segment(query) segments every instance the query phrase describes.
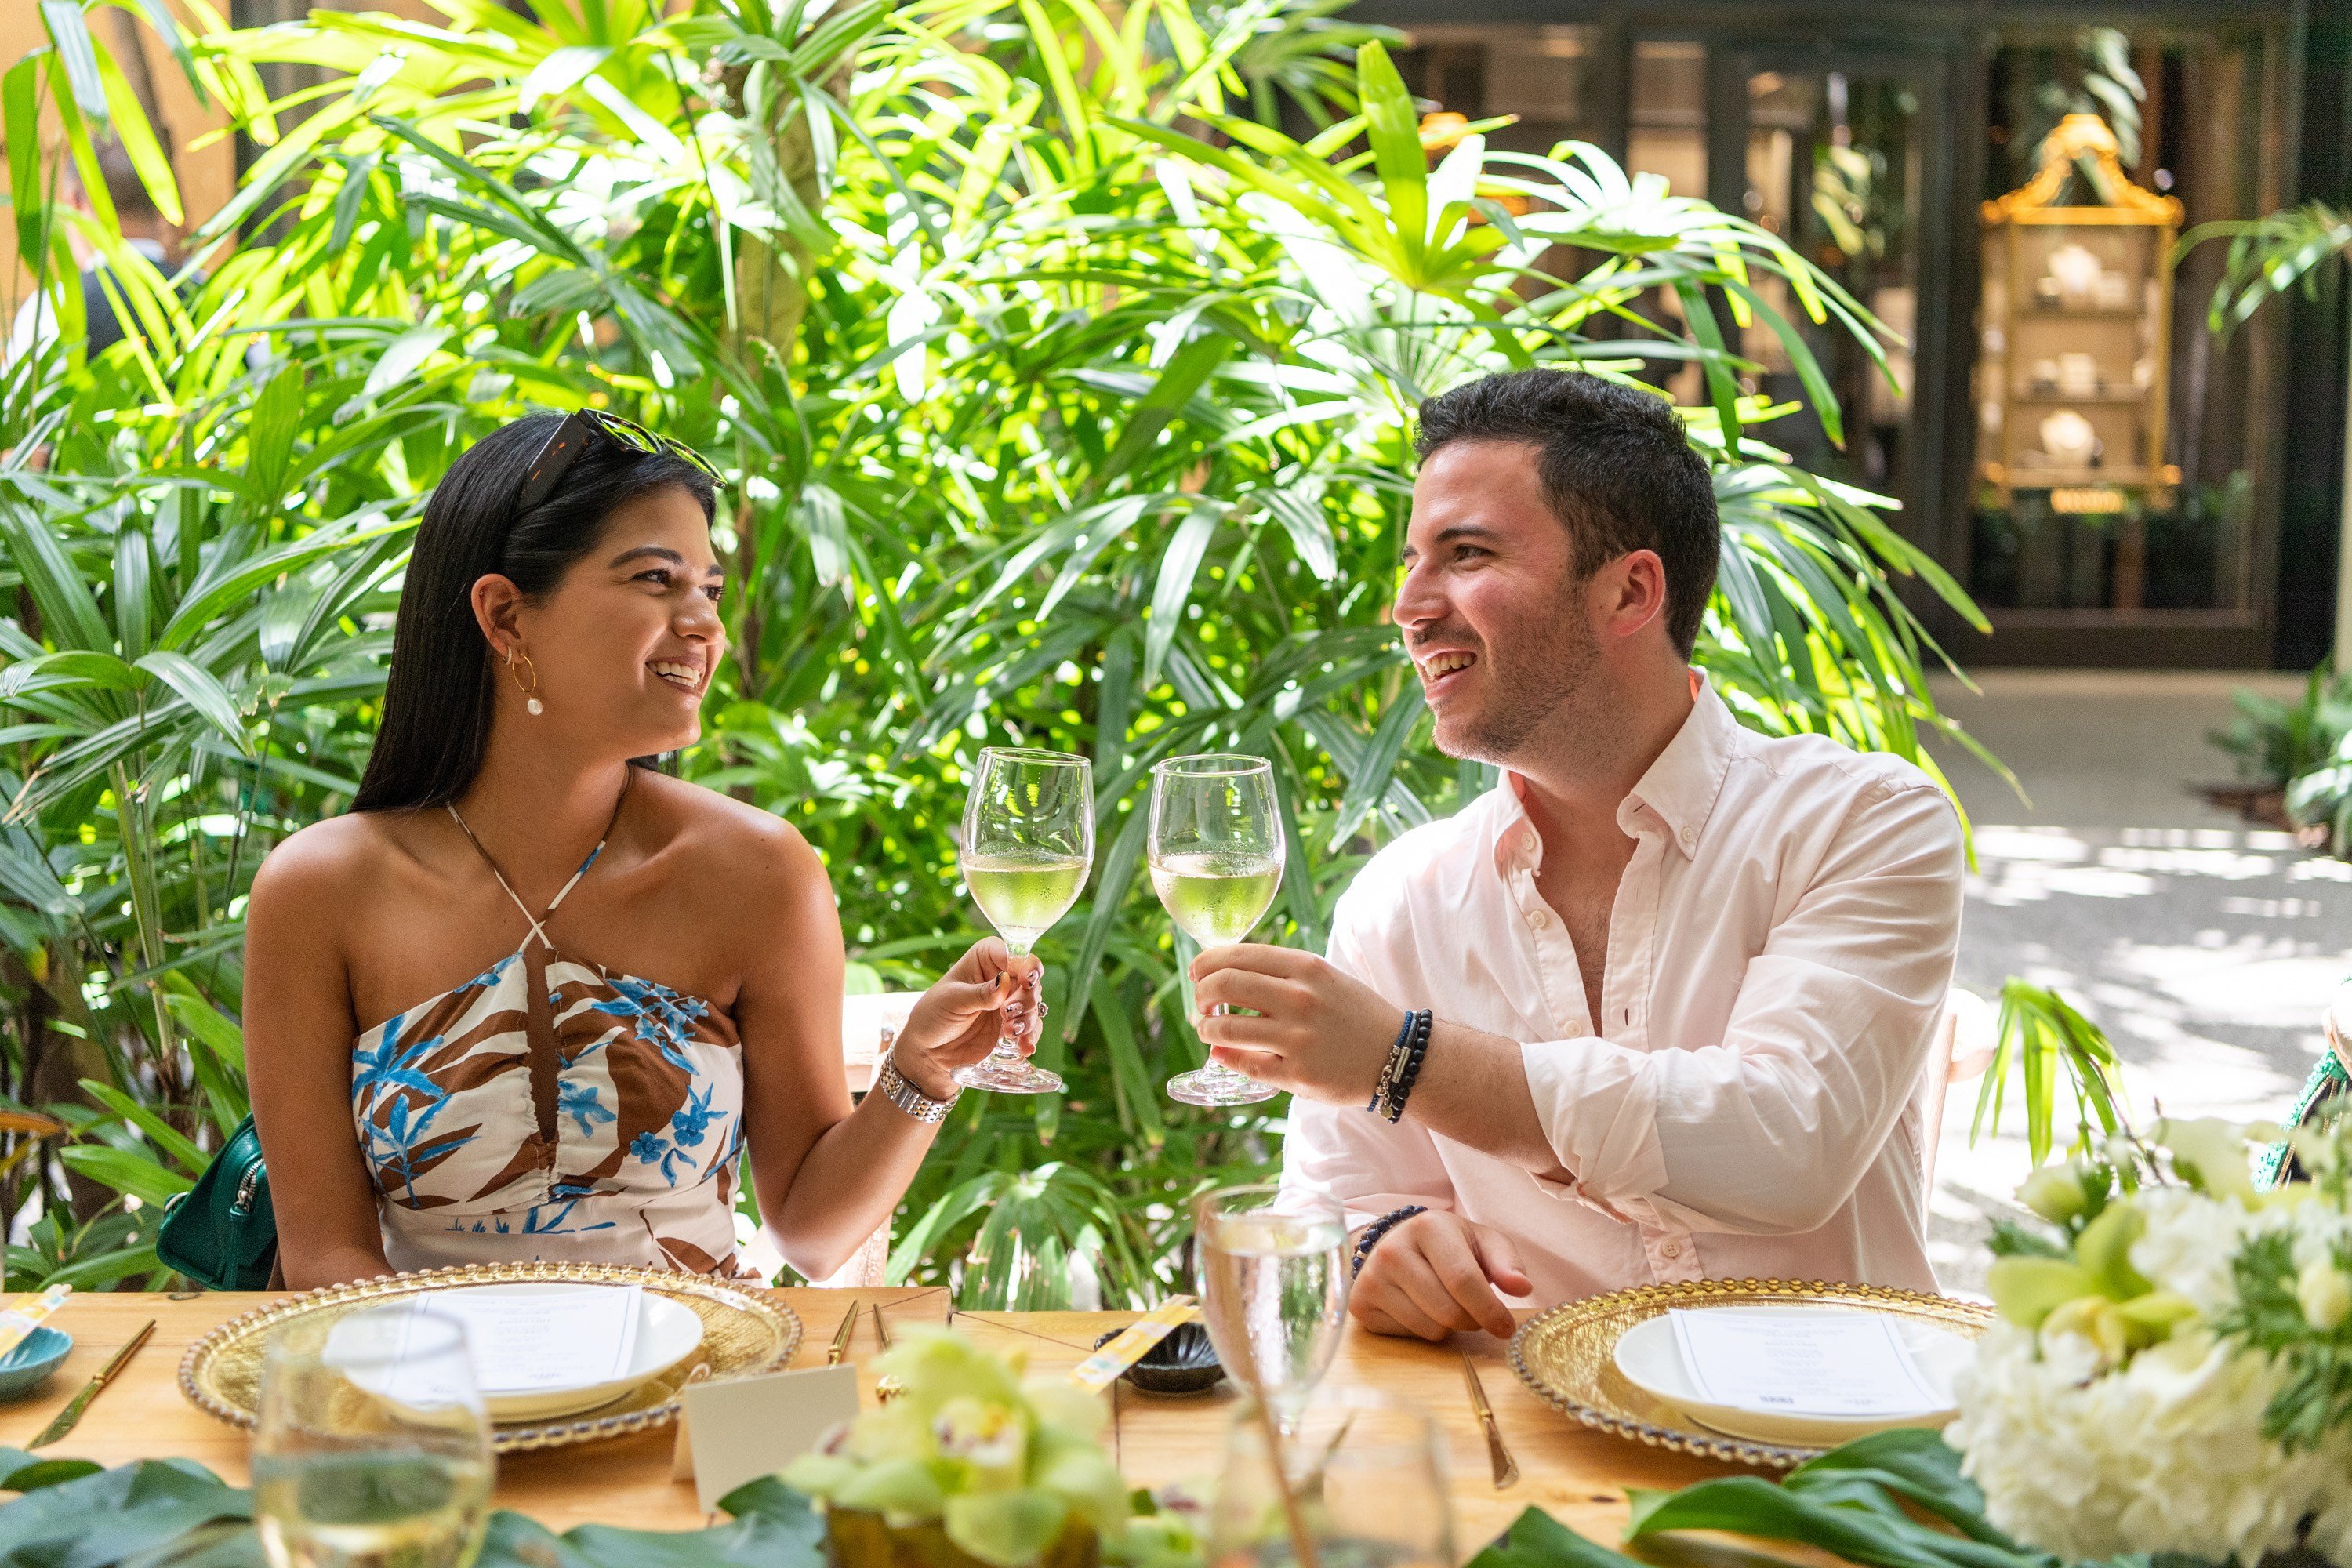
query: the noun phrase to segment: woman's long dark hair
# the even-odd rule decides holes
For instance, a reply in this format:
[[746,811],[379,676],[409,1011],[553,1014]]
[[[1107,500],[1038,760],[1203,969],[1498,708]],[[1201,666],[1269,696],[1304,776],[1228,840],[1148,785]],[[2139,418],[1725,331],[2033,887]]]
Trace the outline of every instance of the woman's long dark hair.
[[497,662],[474,617],[469,596],[478,579],[501,574],[533,598],[551,590],[569,568],[594,547],[611,513],[637,497],[672,485],[688,489],[709,519],[715,503],[709,476],[676,455],[639,451],[605,437],[592,440],[546,500],[521,516],[513,515],[527,469],[563,416],[550,413],[523,418],[482,438],[451,467],[426,506],[407,570],[397,616],[382,724],[352,807],[361,812],[435,806],[459,797],[480,769],[490,731]]

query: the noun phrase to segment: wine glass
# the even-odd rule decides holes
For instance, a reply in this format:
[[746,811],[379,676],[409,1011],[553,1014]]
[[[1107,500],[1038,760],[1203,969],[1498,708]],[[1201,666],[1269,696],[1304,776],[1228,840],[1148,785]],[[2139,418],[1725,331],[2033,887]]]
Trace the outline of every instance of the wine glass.
[[1350,1282],[1345,1209],[1337,1200],[1269,1184],[1213,1189],[1194,1200],[1196,1251],[1206,1323],[1220,1359],[1244,1387],[1263,1399],[1286,1430],[1332,1360],[1341,1335]]
[[483,1543],[494,1473],[489,1421],[475,1386],[463,1327],[450,1319],[404,1304],[289,1325],[267,1348],[253,1456],[257,1527],[265,1554],[274,1568],[469,1568]]
[[[1083,757],[1032,749],[990,748],[982,751],[967,803],[961,851],[961,869],[976,902],[1015,955],[1024,954],[1075,902],[1087,877],[1094,847],[1094,808],[1090,763]],[[1024,1060],[1013,1040],[1003,1037],[988,1058],[953,1075],[962,1086],[1011,1093],[1051,1093],[1064,1089],[1062,1079]]]
[[[1285,839],[1276,804],[1271,763],[1245,755],[1204,754],[1169,759],[1154,766],[1147,855],[1154,889],[1174,923],[1203,949],[1240,942],[1264,916],[1280,887]],[[1170,1079],[1167,1092],[1177,1100],[1201,1106],[1240,1105],[1272,1099],[1278,1091],[1214,1061]]]
[[1207,1561],[1212,1568],[1297,1568],[1299,1536],[1305,1536],[1318,1568],[1451,1568],[1455,1561],[1443,1434],[1430,1416],[1406,1403],[1372,1388],[1352,1387],[1322,1391],[1305,1407],[1279,1447],[1286,1489],[1276,1484],[1276,1463],[1263,1425],[1246,1406],[1234,1418],[1209,1523]]

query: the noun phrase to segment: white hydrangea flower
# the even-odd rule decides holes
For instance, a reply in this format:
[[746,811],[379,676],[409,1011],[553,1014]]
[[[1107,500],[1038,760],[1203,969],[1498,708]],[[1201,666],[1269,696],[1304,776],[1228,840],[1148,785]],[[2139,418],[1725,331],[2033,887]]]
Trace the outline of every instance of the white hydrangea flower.
[[2336,1248],[2352,1237],[2352,1217],[2323,1202],[2307,1199],[2281,1212],[2278,1223],[2287,1224],[2294,1235],[2294,1258],[2298,1270],[2320,1260],[2331,1260]]
[[2270,1211],[2251,1214],[2233,1200],[2215,1200],[2182,1187],[2144,1189],[2133,1202],[2147,1219],[2145,1232],[2130,1249],[2131,1266],[2159,1289],[2172,1290],[2209,1314],[2236,1300],[2231,1261],[2249,1229],[2263,1221]]
[[2262,1414],[2282,1375],[2261,1362],[2192,1331],[2138,1354],[2127,1367],[2098,1377],[2095,1353],[2086,1342],[2062,1336],[2038,1355],[2033,1333],[2004,1323],[1986,1334],[1974,1364],[1958,1381],[1960,1415],[1947,1430],[1948,1440],[1966,1454],[1962,1468],[1985,1489],[1991,1521],[2021,1540],[2071,1560],[2158,1550],[2250,1563],[2296,1542],[2300,1521],[2316,1514],[2322,1525],[2314,1542],[2336,1563],[2352,1565],[2352,1443],[2339,1433],[2318,1449],[2290,1456],[2261,1436]]

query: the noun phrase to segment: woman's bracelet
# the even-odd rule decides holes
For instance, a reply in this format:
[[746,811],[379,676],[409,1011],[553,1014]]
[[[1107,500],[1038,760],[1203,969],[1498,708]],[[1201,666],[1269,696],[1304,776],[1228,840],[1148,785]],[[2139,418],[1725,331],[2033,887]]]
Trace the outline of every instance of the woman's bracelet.
[[1375,1087],[1374,1095],[1366,1109],[1392,1124],[1399,1121],[1423,1063],[1433,1026],[1433,1016],[1429,1010],[1407,1011],[1399,1034]]
[[893,1106],[919,1122],[934,1123],[940,1122],[961,1097],[961,1086],[954,1089],[943,1100],[931,1099],[904,1076],[895,1063],[895,1041],[887,1046],[873,1089]]
[[1359,1238],[1353,1250],[1351,1264],[1351,1279],[1359,1277],[1372,1249],[1388,1232],[1412,1216],[1427,1212],[1425,1205],[1413,1205],[1398,1208],[1378,1218],[1366,1227]]

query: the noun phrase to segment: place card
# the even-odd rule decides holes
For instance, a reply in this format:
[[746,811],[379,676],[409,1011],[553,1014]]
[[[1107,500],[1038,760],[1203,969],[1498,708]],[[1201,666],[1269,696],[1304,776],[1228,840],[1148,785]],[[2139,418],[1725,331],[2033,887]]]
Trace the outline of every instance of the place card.
[[680,1390],[682,1406],[673,1459],[672,1479],[695,1480],[699,1508],[706,1515],[716,1510],[719,1500],[748,1482],[774,1472],[809,1450],[835,1426],[856,1416],[860,1410],[856,1368],[848,1363],[786,1371],[719,1382],[690,1383]]
[[1877,1417],[1935,1412],[1948,1404],[1920,1373],[1894,1319],[1885,1314],[1841,1310],[1778,1310],[1727,1309],[1675,1310],[1668,1313],[1687,1374],[1702,1402],[1748,1410],[1826,1416]]

